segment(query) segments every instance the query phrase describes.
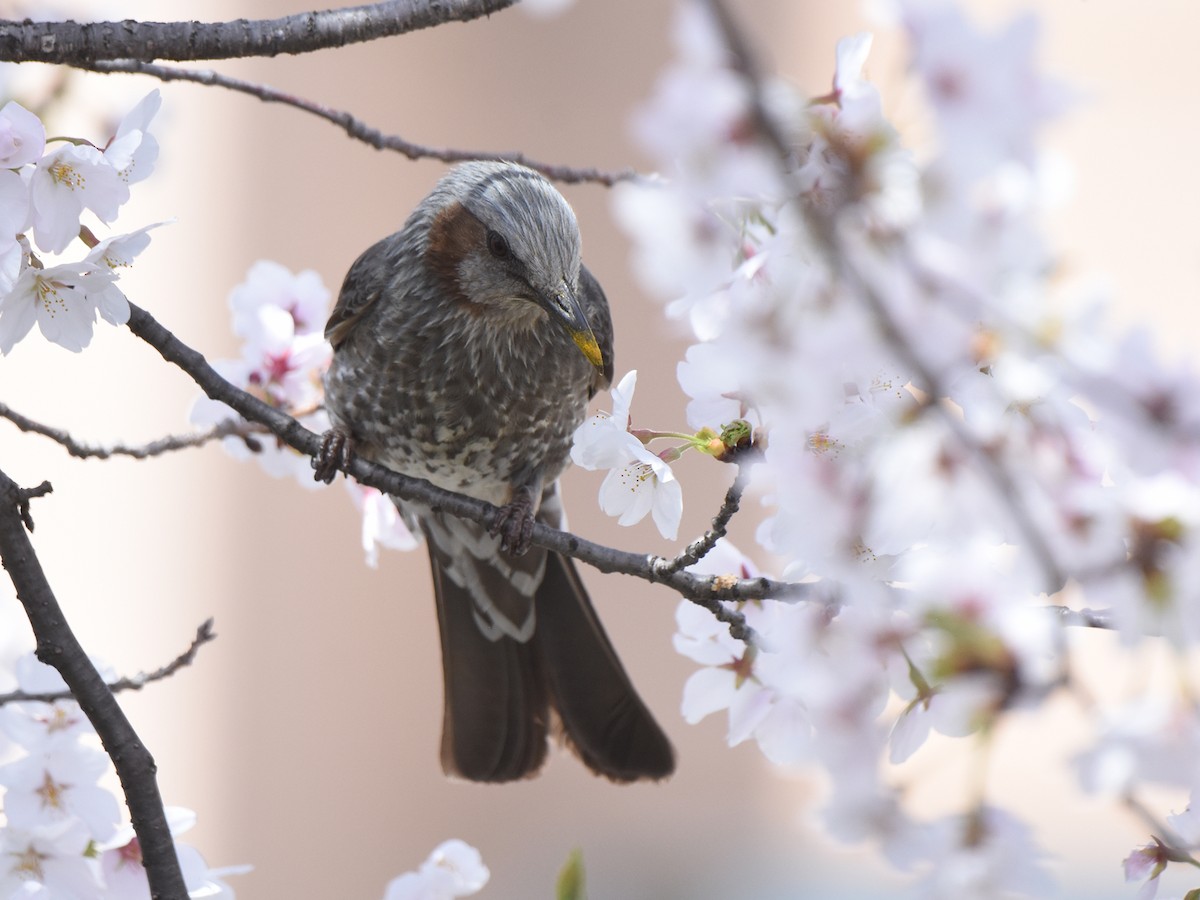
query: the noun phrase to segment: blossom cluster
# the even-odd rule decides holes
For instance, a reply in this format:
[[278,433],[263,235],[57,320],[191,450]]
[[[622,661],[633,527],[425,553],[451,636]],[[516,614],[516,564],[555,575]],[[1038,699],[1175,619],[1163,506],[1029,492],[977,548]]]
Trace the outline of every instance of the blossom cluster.
[[[1039,217],[1054,187],[1037,151],[1038,128],[1068,106],[1069,92],[1034,69],[1037,20],[1027,14],[994,31],[979,28],[948,0],[900,0],[892,5],[910,47],[911,68],[936,125],[936,145],[920,160],[885,116],[882,94],[863,74],[873,38],[862,33],[839,42],[831,91],[805,98],[780,81],[754,78],[704,4],[681,4],[675,27],[677,57],[634,122],[635,135],[661,165],[662,184],[622,184],[614,190],[614,212],[633,240],[633,264],[642,282],[695,337],[678,374],[698,436],[749,423],[761,455],[752,477],[769,510],[756,539],[806,591],[797,601],[738,604],[760,640],[745,646],[709,613],[686,602],[679,608],[676,648],[700,665],[683,692],[685,719],[727,712],[730,744],[753,739],[775,763],[818,765],[831,779],[824,825],[844,840],[873,840],[897,867],[920,871],[925,896],[1049,896],[1055,888],[1028,824],[980,791],[964,794],[958,811],[936,820],[911,812],[900,764],[922,752],[931,733],[964,738],[981,756],[997,724],[1015,709],[1036,709],[1070,682],[1069,617],[1049,607],[1107,608],[1126,645],[1167,641],[1177,654],[1178,694],[1151,696],[1122,709],[1093,708],[1094,742],[1075,767],[1084,790],[1127,798],[1153,782],[1194,790],[1200,785],[1200,729],[1184,658],[1200,637],[1198,373],[1157,361],[1144,334],[1112,336],[1098,296],[1052,278],[1054,256],[1039,232]],[[1195,843],[1179,827],[1130,855],[1125,870],[1151,893],[1168,862],[1189,862]],[[699,567],[712,573],[750,575],[754,563],[723,542]],[[577,439],[576,460],[586,464],[607,440],[592,422]],[[630,434],[620,385],[609,425]]]
[[[121,825],[121,804],[103,780],[112,776],[110,762],[96,740],[95,732],[74,699],[49,702],[13,702],[0,707],[0,731],[21,752],[18,757],[0,766],[3,824],[0,828],[0,897],[82,900],[148,900],[150,892],[137,838],[128,824]],[[186,885],[193,896],[229,900],[235,896],[222,877],[247,870],[243,867],[211,871],[197,850],[177,842],[176,850]],[[57,672],[28,654],[18,659],[15,668],[19,690],[27,694],[65,693],[66,686]],[[166,811],[172,835],[176,837],[194,825],[195,813],[173,806]]]
[[[6,354],[37,325],[46,339],[77,352],[90,344],[97,316],[116,326],[129,320],[128,299],[117,285],[119,274],[148,244],[150,226],[100,240],[82,218],[86,211],[102,223],[111,224],[130,195],[130,186],[151,175],[159,147],[148,128],[162,101],[157,90],[150,93],[123,117],[114,134],[102,147],[80,138],[55,138],[48,142],[42,119],[13,100],[0,107],[0,354]],[[50,263],[42,256],[64,254],[78,237],[87,250],[82,258]]]
[[[213,368],[229,382],[293,417],[318,434],[330,428],[324,405],[323,375],[331,360],[332,350],[323,333],[329,313],[330,292],[318,274],[310,269],[295,274],[277,262],[262,259],[250,267],[245,280],[231,291],[229,299],[233,331],[241,340],[241,357],[211,361]],[[347,479],[344,483],[362,514],[362,544],[368,565],[376,566],[380,547],[409,550],[418,544],[391,501],[377,490]],[[310,460],[270,434],[245,432],[223,438],[223,447],[237,459],[255,459],[271,477],[292,478],[304,488],[315,488]],[[192,423],[212,427],[231,421],[243,421],[228,405],[205,396],[196,400],[191,412]]]
[[[0,742],[7,741],[10,752],[0,755],[0,897],[54,900],[149,900],[150,891],[139,844],[131,825],[121,823],[121,802],[106,783],[112,776],[110,761],[98,744],[94,730],[74,699],[51,701],[15,701],[0,705]],[[385,900],[452,900],[479,892],[491,875],[476,849],[456,839],[439,845],[418,869],[395,878],[385,889]],[[186,887],[192,897],[208,900],[234,900],[234,891],[224,878],[251,870],[247,865],[211,870],[195,848],[177,839],[195,825],[196,813],[181,807],[166,807],[167,818]],[[15,661],[17,688],[26,695],[64,694],[66,686],[56,671],[27,654]],[[102,664],[98,669],[107,680],[116,676]]]

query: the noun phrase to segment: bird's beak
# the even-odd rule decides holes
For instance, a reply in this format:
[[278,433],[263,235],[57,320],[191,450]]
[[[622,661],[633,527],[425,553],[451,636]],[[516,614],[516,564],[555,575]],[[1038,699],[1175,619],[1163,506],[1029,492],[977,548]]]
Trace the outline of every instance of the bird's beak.
[[559,289],[554,292],[545,304],[551,313],[562,325],[583,354],[596,369],[603,372],[605,364],[598,342],[575,293],[563,284]]

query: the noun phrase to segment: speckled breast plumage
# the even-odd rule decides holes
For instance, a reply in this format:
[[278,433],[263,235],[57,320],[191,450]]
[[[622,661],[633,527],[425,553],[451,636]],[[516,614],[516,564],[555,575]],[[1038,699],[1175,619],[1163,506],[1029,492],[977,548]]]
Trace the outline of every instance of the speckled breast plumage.
[[521,480],[521,470],[540,465],[547,484],[560,474],[568,458],[573,432],[585,415],[594,371],[567,336],[555,330],[510,324],[495,327],[469,312],[418,294],[406,296],[402,302],[375,308],[377,322],[363,322],[358,332],[375,334],[371,341],[346,341],[326,378],[327,402],[333,419],[351,428],[357,453],[403,473],[500,505],[508,500],[510,485]]

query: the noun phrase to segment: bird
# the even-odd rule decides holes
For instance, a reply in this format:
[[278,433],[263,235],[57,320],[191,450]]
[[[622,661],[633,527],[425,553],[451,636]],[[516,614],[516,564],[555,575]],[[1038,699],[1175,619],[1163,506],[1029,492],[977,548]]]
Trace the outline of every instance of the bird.
[[427,546],[441,638],[444,699],[440,764],[447,775],[475,782],[503,783],[538,774],[554,741],[565,744],[595,773],[618,783],[664,779],[675,770],[675,750],[625,672],[571,558],[530,544],[533,522],[566,528],[558,480],[568,463],[573,433],[586,417],[589,400],[613,381],[613,331],[607,299],[598,281],[581,262],[581,236],[573,208],[544,175],[510,162],[471,161],[449,169],[396,232],[372,245],[350,266],[324,333],[334,351],[325,378],[325,404],[331,423],[313,463],[315,479],[328,482],[356,456],[491,504],[499,509],[488,527],[415,502],[392,498]]

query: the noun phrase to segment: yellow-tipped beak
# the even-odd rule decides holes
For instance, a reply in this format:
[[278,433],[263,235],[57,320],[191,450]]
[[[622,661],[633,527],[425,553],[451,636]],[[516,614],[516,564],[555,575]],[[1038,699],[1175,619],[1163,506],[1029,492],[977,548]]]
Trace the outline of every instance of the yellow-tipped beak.
[[605,370],[605,361],[597,340],[581,304],[573,291],[564,284],[559,289],[543,299],[543,305],[560,323],[586,358],[602,374]]
[[597,341],[591,329],[587,326],[586,330],[578,330],[570,329],[570,335],[585,357],[600,371],[604,371],[604,359]]

